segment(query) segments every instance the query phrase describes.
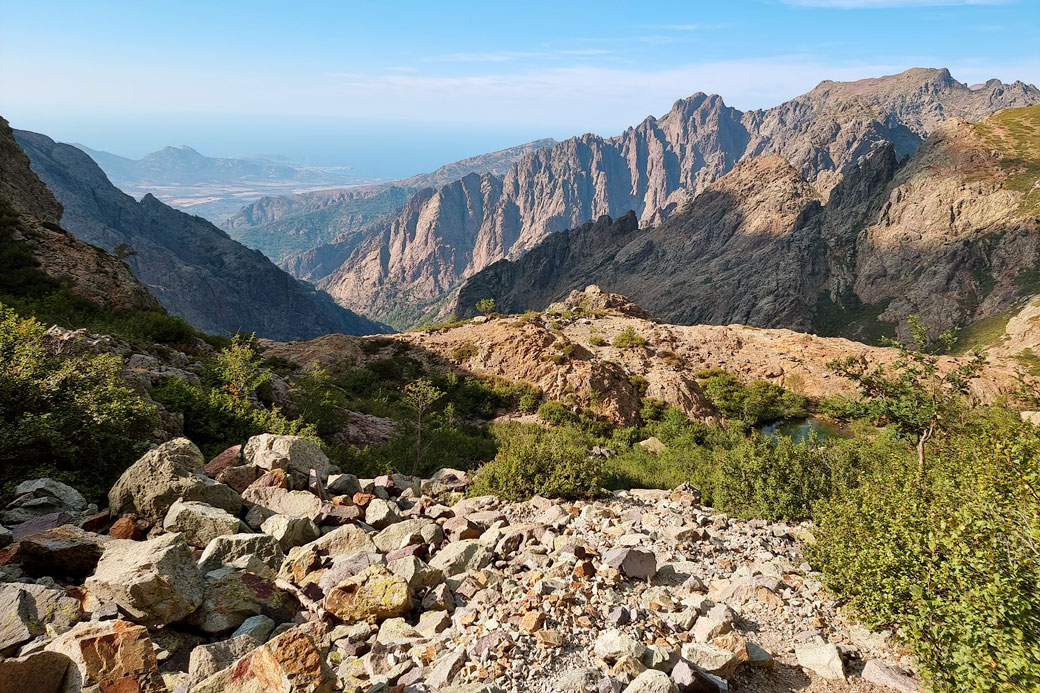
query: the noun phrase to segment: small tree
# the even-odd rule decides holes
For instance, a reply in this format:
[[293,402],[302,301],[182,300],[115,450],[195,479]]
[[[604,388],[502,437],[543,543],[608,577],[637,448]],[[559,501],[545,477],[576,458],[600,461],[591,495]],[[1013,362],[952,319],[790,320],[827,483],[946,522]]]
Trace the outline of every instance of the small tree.
[[969,359],[944,372],[939,366],[939,353],[950,349],[957,339],[954,331],[946,331],[933,341],[928,338],[927,329],[915,314],[908,317],[911,329],[912,345],[886,338],[882,344],[898,349],[898,358],[889,365],[869,366],[861,356],[833,361],[827,365],[835,372],[855,382],[866,399],[869,412],[891,424],[900,436],[916,448],[920,472],[925,472],[925,445],[939,432],[950,428],[961,418],[963,399],[967,394],[970,382],[978,377],[987,359],[977,349]]
[[489,316],[495,312],[496,307],[494,298],[485,298],[478,301],[476,305],[477,310],[486,316]]
[[255,334],[248,335],[236,334],[233,338],[230,346],[222,350],[216,358],[216,372],[225,390],[237,401],[244,400],[255,394],[262,387],[271,381],[273,375],[261,367],[262,362]]
[[416,445],[415,458],[411,472],[413,476],[417,473],[422,454],[422,436],[424,416],[433,405],[444,396],[444,392],[437,388],[429,378],[421,378],[405,386],[404,391],[404,400],[412,410],[415,416]]
[[129,245],[125,243],[121,243],[116,245],[113,253],[117,259],[125,261],[128,258],[137,254],[137,252]]

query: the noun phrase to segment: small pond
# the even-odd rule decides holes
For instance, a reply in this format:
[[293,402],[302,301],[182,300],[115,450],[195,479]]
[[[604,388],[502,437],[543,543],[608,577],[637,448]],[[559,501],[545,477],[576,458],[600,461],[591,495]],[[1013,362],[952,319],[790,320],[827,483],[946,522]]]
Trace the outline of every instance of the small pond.
[[838,427],[829,423],[811,417],[806,418],[778,421],[761,427],[760,430],[762,434],[768,437],[778,436],[789,437],[796,443],[808,440],[812,432],[815,432],[818,440],[825,440],[829,438],[845,437],[845,433]]

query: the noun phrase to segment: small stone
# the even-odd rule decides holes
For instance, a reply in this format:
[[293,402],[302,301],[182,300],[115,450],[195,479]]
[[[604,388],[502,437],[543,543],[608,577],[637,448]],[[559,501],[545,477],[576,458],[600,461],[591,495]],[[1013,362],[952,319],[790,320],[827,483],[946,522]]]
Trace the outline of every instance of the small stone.
[[909,674],[898,667],[878,659],[872,659],[867,662],[862,672],[861,676],[865,681],[903,693],[916,693],[921,690],[920,684]]
[[244,620],[240,626],[234,631],[230,637],[233,638],[244,635],[248,636],[257,643],[264,643],[276,625],[274,620],[262,614],[258,614]]
[[493,557],[492,551],[475,539],[452,542],[439,551],[429,562],[430,567],[441,570],[445,576],[452,577],[463,573],[481,569],[490,564]]
[[432,663],[430,670],[424,678],[424,682],[429,689],[436,690],[442,689],[457,681],[467,659],[465,650],[461,649],[456,651],[447,653]]
[[820,645],[799,645],[795,647],[795,653],[799,664],[803,669],[807,669],[824,678],[838,680],[846,680],[844,665],[838,647],[832,643]]
[[621,547],[608,550],[603,557],[603,563],[618,570],[626,577],[649,580],[656,574],[657,568],[656,558],[653,552],[645,549]]
[[109,529],[108,534],[110,537],[118,539],[139,541],[144,540],[147,536],[147,521],[143,521],[138,520],[132,516],[122,516],[115,521]]
[[686,659],[680,659],[671,672],[671,677],[678,689],[679,693],[722,693],[729,690],[725,680],[704,671]]
[[554,690],[558,693],[615,693],[614,685],[610,677],[597,669],[591,668],[584,668],[567,672],[560,676],[555,685]]
[[532,633],[540,629],[545,621],[546,617],[545,613],[540,611],[528,611],[522,616],[520,624],[520,628],[523,632]]
[[644,645],[628,635],[618,630],[613,629],[605,631],[598,636],[593,647],[594,655],[608,664],[612,664],[625,655],[641,660],[646,649]]
[[424,611],[420,616],[416,629],[421,634],[426,637],[431,637],[438,633],[448,629],[451,625],[451,616],[445,611]]
[[678,693],[678,689],[666,673],[654,669],[650,669],[640,674],[624,689],[624,693]]
[[306,515],[275,515],[262,522],[261,531],[275,538],[285,553],[293,547],[306,544],[320,537],[319,527]]
[[543,629],[535,632],[537,643],[540,647],[551,648],[558,648],[564,646],[564,637],[558,630],[550,629]]

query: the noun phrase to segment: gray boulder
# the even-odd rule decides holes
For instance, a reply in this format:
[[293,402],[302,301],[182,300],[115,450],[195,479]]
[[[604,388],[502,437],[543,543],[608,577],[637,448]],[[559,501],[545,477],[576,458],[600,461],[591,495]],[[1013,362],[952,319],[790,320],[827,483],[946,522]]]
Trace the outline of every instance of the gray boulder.
[[209,676],[228,667],[238,659],[254,649],[260,644],[249,635],[243,634],[219,642],[197,646],[191,650],[188,671],[189,680],[188,685],[189,689]]
[[285,556],[276,538],[266,534],[234,534],[216,537],[208,543],[198,563],[198,569],[203,575],[223,567],[245,570],[268,577],[273,576],[281,566]]
[[34,584],[7,583],[0,585],[0,656],[44,633],[47,625],[52,625],[61,630],[69,628],[83,618],[82,609],[79,600],[68,596],[64,589],[54,589]]
[[190,440],[179,438],[163,444],[149,451],[123,473],[109,492],[109,504],[113,515],[136,514],[158,524],[164,519],[169,509],[178,499],[202,502],[237,515],[241,507],[241,498],[232,488],[215,482],[200,473],[204,463],[201,451]]
[[795,652],[799,665],[804,669],[811,671],[824,678],[836,680],[845,680],[846,676],[844,666],[838,647],[833,642],[821,645],[799,645],[795,647]]
[[624,693],[678,693],[678,688],[664,672],[653,669],[650,669],[639,674],[624,690]]
[[170,533],[180,532],[191,546],[206,547],[215,537],[239,533],[241,523],[238,518],[219,508],[195,501],[177,501],[169,509],[163,523],[163,529]]
[[114,540],[107,545],[94,574],[86,580],[85,587],[102,602],[114,602],[134,621],[150,627],[158,627],[183,619],[202,603],[206,585],[189,548],[181,534],[170,534],[146,541]]
[[314,470],[321,481],[325,482],[333,468],[327,457],[322,451],[319,444],[312,440],[296,436],[262,434],[249,439],[243,451],[243,456],[247,464],[253,464],[268,470],[286,468],[294,478],[305,483],[309,477],[310,470]]
[[261,525],[261,531],[275,538],[286,553],[292,547],[306,544],[320,537],[320,529],[308,515],[274,515],[265,520]]
[[657,568],[656,557],[652,551],[646,549],[623,547],[617,547],[606,552],[603,557],[603,563],[618,570],[626,577],[649,580],[656,574]]
[[471,539],[450,543],[439,551],[429,562],[430,567],[439,570],[447,577],[451,577],[464,573],[481,569],[490,564],[494,556],[493,551],[476,539]]

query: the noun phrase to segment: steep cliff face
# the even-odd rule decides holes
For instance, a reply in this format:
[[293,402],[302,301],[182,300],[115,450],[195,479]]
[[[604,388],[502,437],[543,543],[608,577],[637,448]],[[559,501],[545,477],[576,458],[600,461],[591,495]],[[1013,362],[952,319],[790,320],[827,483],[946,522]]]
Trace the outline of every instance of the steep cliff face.
[[[67,286],[70,292],[107,309],[128,311],[159,308],[159,303],[143,284],[136,279],[127,265],[101,249],[76,239],[58,225],[62,212],[62,206],[39,178],[32,172],[29,159],[17,143],[7,121],[0,117],[0,201],[2,221],[0,225],[0,247],[14,244],[28,250],[40,270],[49,277]],[[27,269],[23,267],[13,267],[2,270],[14,273]]]
[[[743,160],[775,154],[781,157],[825,200],[847,173],[878,151],[891,145],[898,156],[911,153],[945,119],[961,116],[971,121],[1002,108],[1040,103],[1040,91],[1021,83],[1006,85],[994,80],[975,90],[952,79],[948,71],[916,69],[898,75],[849,83],[825,82],[807,94],[772,109],[744,113],[726,106],[720,97],[700,94],[678,101],[664,118],[651,118],[611,139],[586,134],[525,155],[506,172],[499,185],[486,183],[487,197],[471,207],[480,214],[462,219],[452,214],[440,215],[442,196],[455,194],[447,188],[369,226],[362,242],[350,238],[350,252],[333,243],[314,253],[327,259],[308,266],[326,269],[343,258],[322,284],[336,299],[369,315],[387,317],[388,296],[408,296],[412,305],[430,306],[461,280],[503,258],[518,258],[552,233],[607,215],[615,217],[633,209],[642,225],[657,224]],[[399,262],[397,255],[417,252],[406,244],[383,245],[388,228],[415,226],[421,218],[427,235],[448,241],[459,236],[458,225],[477,229],[473,243],[453,249],[452,262],[467,258],[460,273],[439,266],[435,276],[414,276],[415,261]],[[311,269],[306,276],[318,280],[322,273]],[[386,262],[373,261],[386,254]]]
[[[412,195],[427,188],[438,188],[452,183],[474,173],[503,175],[514,162],[528,153],[555,144],[554,140],[546,138],[498,151],[467,158],[445,165],[430,173],[421,174],[387,184],[362,186],[357,188],[325,190],[294,195],[265,197],[243,208],[222,224],[232,237],[250,247],[260,250],[301,278],[307,278],[320,268],[330,264],[331,260],[320,247],[335,240],[341,246],[380,216],[401,210]],[[332,271],[334,266],[317,276],[324,276]],[[303,258],[292,257],[303,253]]]
[[204,331],[225,334],[241,330],[283,340],[311,337],[330,332],[361,334],[382,331],[382,327],[335,304],[331,299],[284,273],[259,252],[247,249],[205,220],[173,210],[149,195],[139,202],[116,189],[89,156],[75,147],[57,143],[43,135],[20,131],[14,135],[29,157],[33,170],[63,204],[62,224],[78,238],[110,251],[123,243],[134,252],[126,258],[131,270],[152,290],[166,308]]
[[[592,282],[630,296],[659,319],[682,324],[742,323],[763,327],[783,327],[871,339],[892,332],[913,312],[935,327],[964,326],[1005,310],[1024,295],[1035,292],[1038,256],[1037,179],[1040,175],[1040,106],[1002,112],[973,125],[957,117],[942,124],[908,161],[898,164],[896,146],[891,143],[845,173],[824,202],[822,195],[779,155],[744,161],[659,226],[639,232],[631,215],[612,223],[607,219],[554,236],[518,260],[495,263],[468,280],[459,291],[452,310],[460,316],[473,315],[476,300],[493,296],[501,310],[513,312],[543,307]],[[1036,147],[1024,145],[1036,137]]]

